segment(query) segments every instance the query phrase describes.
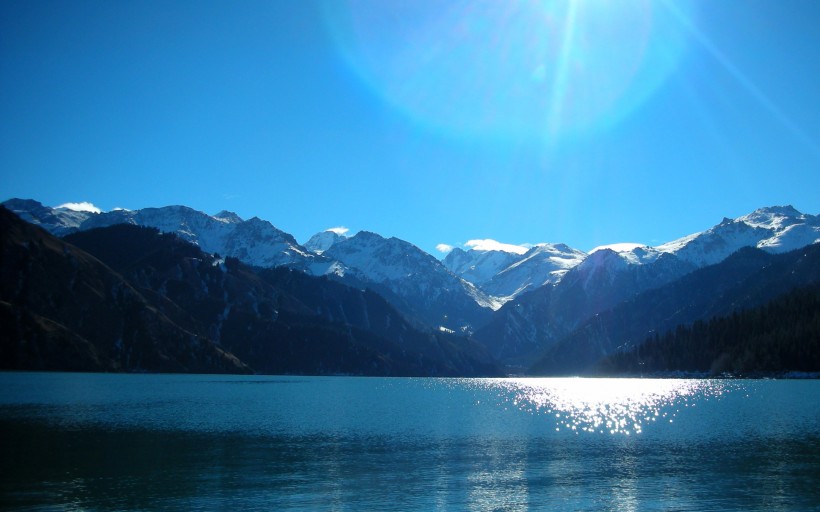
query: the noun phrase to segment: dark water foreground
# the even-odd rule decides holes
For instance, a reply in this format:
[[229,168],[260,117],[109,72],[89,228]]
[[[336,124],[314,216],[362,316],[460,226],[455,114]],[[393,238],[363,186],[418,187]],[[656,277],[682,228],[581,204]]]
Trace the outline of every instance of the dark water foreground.
[[719,510],[820,510],[820,381],[758,381],[598,379],[402,379],[4,373],[0,375],[0,503],[3,510]]

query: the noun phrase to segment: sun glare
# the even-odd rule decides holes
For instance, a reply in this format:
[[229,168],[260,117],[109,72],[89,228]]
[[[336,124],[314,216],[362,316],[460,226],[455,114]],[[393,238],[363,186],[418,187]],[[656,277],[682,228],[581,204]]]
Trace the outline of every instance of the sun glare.
[[672,422],[677,412],[675,408],[685,405],[696,397],[719,396],[727,390],[722,382],[699,379],[624,379],[526,378],[522,379],[497,379],[491,384],[501,389],[509,401],[520,409],[554,418],[556,431],[566,430],[578,433],[582,432],[626,435],[641,434],[647,424],[659,421]]
[[645,100],[674,69],[686,45],[684,33],[667,10],[658,8],[652,0],[631,1],[593,0],[495,2],[485,1],[416,2],[345,0],[327,3],[327,20],[338,47],[348,64],[374,92],[395,108],[424,126],[456,135],[484,135],[519,138],[533,136],[548,140],[600,130],[621,120]]

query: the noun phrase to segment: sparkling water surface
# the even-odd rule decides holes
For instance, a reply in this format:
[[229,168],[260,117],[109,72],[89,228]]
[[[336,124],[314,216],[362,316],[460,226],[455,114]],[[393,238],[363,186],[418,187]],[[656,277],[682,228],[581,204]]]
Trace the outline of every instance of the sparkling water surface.
[[461,379],[172,375],[120,375],[53,373],[0,373],[0,510],[676,510],[820,510],[820,381],[782,380],[586,379]]

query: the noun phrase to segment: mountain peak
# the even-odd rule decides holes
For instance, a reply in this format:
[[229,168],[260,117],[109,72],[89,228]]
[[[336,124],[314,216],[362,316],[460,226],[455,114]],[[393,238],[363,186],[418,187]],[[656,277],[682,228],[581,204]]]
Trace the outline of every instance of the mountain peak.
[[469,329],[487,319],[491,308],[495,309],[499,306],[473,285],[451,273],[440,261],[411,243],[395,237],[386,238],[370,231],[359,231],[356,235],[334,243],[323,255],[341,262],[350,269],[352,274],[372,283],[375,290],[404,305],[412,315],[431,325],[439,325],[452,330]]
[[361,230],[352,238],[358,238],[364,240],[377,239],[381,240],[382,239],[388,239],[377,233],[365,230]]
[[744,247],[756,247],[775,253],[783,252],[812,244],[820,239],[820,217],[801,213],[791,205],[764,207],[733,220],[725,218],[721,223],[705,231],[693,234],[656,247],[660,251],[673,253],[685,261],[701,266],[718,263],[736,251]]
[[305,251],[291,235],[278,229],[269,222],[255,217],[245,222],[234,213],[223,211],[213,216],[183,205],[145,208],[131,211],[118,210],[96,214],[85,211],[76,211],[63,208],[51,208],[31,200],[10,200],[3,203],[23,219],[38,225],[59,236],[79,231],[119,224],[131,224],[156,228],[164,233],[174,233],[181,238],[198,246],[206,252],[232,256],[258,267],[270,267],[284,265],[310,270],[316,261],[316,256]]
[[27,222],[38,225],[58,236],[63,236],[77,230],[84,221],[96,214],[86,211],[77,211],[65,208],[51,208],[35,200],[13,198],[2,203],[5,207]]
[[509,300],[529,290],[559,281],[569,269],[577,265],[587,257],[585,253],[571,248],[564,244],[556,244],[542,243],[533,247],[523,255],[511,255],[518,257],[510,265],[493,276],[483,287],[484,291],[499,298],[503,301]]
[[485,284],[498,274],[522,259],[524,255],[502,249],[479,249],[473,248],[467,251],[455,247],[443,261],[444,266],[453,273],[478,286]]
[[785,227],[799,222],[807,217],[790,205],[784,206],[773,206],[760,208],[747,215],[741,217],[736,220],[740,221],[754,227],[759,227],[767,229],[781,230]]
[[753,213],[769,214],[774,215],[780,215],[792,217],[798,217],[804,215],[791,205],[786,205],[782,206],[775,206],[763,207],[755,210]]
[[596,252],[604,250],[608,250],[616,253],[629,252],[633,251],[636,249],[644,247],[644,244],[636,243],[614,243],[596,247],[589,251],[590,255]]
[[213,216],[215,218],[223,220],[229,223],[239,223],[243,221],[240,216],[233,212],[225,210],[223,210]]
[[13,212],[17,210],[22,211],[28,211],[41,209],[46,207],[38,201],[31,199],[12,198],[7,200],[2,203],[5,207]]
[[347,238],[346,236],[332,229],[317,233],[310,238],[304,245],[305,248],[317,254],[322,254],[336,243]]

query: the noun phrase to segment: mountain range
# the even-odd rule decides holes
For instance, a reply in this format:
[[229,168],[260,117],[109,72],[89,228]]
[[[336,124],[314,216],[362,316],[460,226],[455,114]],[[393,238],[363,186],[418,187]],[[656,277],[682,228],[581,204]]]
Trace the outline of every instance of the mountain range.
[[[514,252],[499,250],[455,249],[441,261],[408,242],[364,231],[349,237],[338,231],[319,232],[301,246],[294,237],[258,218],[244,220],[229,211],[211,215],[181,206],[95,213],[48,207],[32,200],[11,199],[2,204],[21,218],[67,240],[99,228],[123,225],[150,227],[161,233],[172,233],[215,261],[228,256],[259,272],[280,269],[334,286],[379,296],[413,331],[462,336],[484,351],[476,360],[486,362],[488,357],[512,371],[525,371],[532,366],[540,373],[559,373],[579,371],[627,343],[636,343],[646,334],[775,299],[770,288],[786,294],[792,288],[819,279],[803,266],[788,270],[793,278],[779,280],[789,286],[764,285],[768,274],[748,275],[747,300],[717,299],[725,308],[692,307],[691,295],[707,296],[716,289],[717,280],[692,278],[709,268],[720,277],[743,267],[743,258],[765,258],[787,254],[820,242],[820,217],[802,213],[789,206],[762,208],[736,219],[726,219],[709,229],[654,247],[626,244],[603,246],[587,253],[561,244],[541,244]],[[642,316],[634,311],[646,311],[653,303],[652,293],[664,293],[670,312]],[[628,331],[615,329],[611,318],[622,318],[632,306]],[[584,344],[598,344],[586,359],[577,355]],[[262,371],[238,357],[250,369]]]
[[0,208],[0,314],[4,320],[0,332],[0,366],[11,369],[178,372],[279,373],[454,376],[496,374],[496,367],[480,345],[449,333],[417,329],[380,296],[282,266],[264,269],[247,266],[235,258],[214,256],[173,234],[161,234],[158,229],[122,224],[76,232],[60,239]]

